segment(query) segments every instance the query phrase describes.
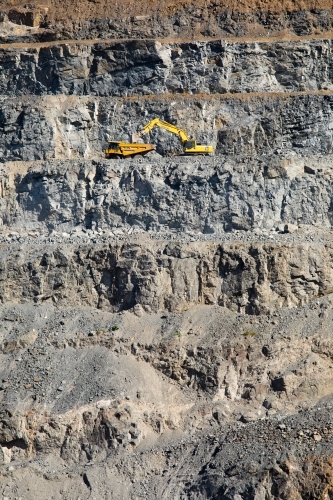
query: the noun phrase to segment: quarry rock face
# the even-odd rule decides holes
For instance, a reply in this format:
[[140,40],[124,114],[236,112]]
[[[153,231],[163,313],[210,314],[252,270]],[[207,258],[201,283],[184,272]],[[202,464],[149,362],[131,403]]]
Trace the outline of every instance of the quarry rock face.
[[69,3],[57,0],[49,4],[45,3],[23,4],[2,0],[1,5],[0,17],[4,24],[2,40],[10,43],[24,40],[51,41],[66,39],[127,38],[185,38],[195,41],[203,37],[217,37],[221,38],[262,36],[288,33],[299,36],[312,34],[317,35],[332,29],[332,17],[331,6],[326,0],[319,0],[315,4],[306,0],[298,3],[285,1],[279,2],[272,2],[269,6],[249,0],[241,3],[233,0],[223,4],[214,0],[204,1],[200,0],[177,3],[172,0],[168,0],[161,3],[152,3],[148,0],[138,3],[131,1],[122,2],[106,0],[92,2],[88,0]]
[[[84,158],[103,158],[108,140],[131,141],[132,134],[138,131],[152,119],[158,116],[187,130],[200,143],[213,145],[218,163],[220,155],[243,155],[245,161],[249,157],[273,153],[294,153],[304,156],[332,154],[332,96],[327,90],[317,95],[270,95],[260,96],[248,94],[244,97],[187,97],[176,96],[165,99],[159,96],[148,99],[99,98],[68,96],[52,96],[3,99],[1,103],[0,126],[0,162]],[[155,143],[157,153],[161,155],[180,155],[182,150],[179,138],[167,131],[156,128],[141,140]]]
[[[118,500],[329,500],[333,494],[332,408],[333,404],[333,322],[332,73],[332,7],[326,1],[269,3],[203,1],[163,2],[56,1],[42,5],[1,1],[0,13],[0,496],[5,500],[93,499]],[[176,125],[200,143],[213,146],[214,154],[185,156],[179,136],[157,127],[139,140],[155,144],[156,150],[144,157],[105,159],[108,141],[130,141],[155,116]]]
[[26,251],[18,246],[12,247],[10,254],[1,250],[1,280],[0,295],[2,303],[29,302],[41,303],[47,300],[62,306],[75,304],[116,311],[130,309],[138,305],[149,312],[180,312],[194,305],[203,304],[220,305],[242,313],[257,314],[280,308],[304,304],[319,296],[330,294],[333,288],[332,249],[321,245],[297,246],[293,248],[273,245],[239,244],[222,245],[210,244],[195,244],[181,245],[171,242],[166,244],[146,245],[132,243],[116,244],[94,248],[81,246],[64,251],[60,245],[51,250],[44,246]]
[[18,231],[22,225],[31,230],[67,231],[87,229],[114,231],[152,230],[163,234],[171,230],[221,235],[233,229],[243,230],[260,229],[269,230],[284,229],[284,225],[288,224],[287,231],[297,230],[299,224],[307,225],[316,224],[322,228],[331,228],[332,214],[331,171],[329,167],[332,157],[328,155],[323,161],[320,169],[316,164],[317,158],[313,156],[307,158],[290,154],[287,158],[275,154],[245,160],[240,156],[233,157],[223,156],[202,159],[178,158],[168,159],[155,156],[143,162],[140,158],[125,161],[121,160],[76,160],[31,162],[25,171],[20,170],[19,162],[8,163],[9,169],[2,168],[1,179],[2,188],[0,201],[2,224]]
[[[129,96],[184,93],[197,94],[214,94],[256,92],[279,92],[329,90],[332,86],[332,75],[330,69],[330,62],[332,55],[332,39],[306,39],[300,43],[296,41],[248,41],[238,42],[217,39],[209,41],[185,42],[166,42],[154,40],[106,41],[80,43],[71,42],[48,45],[44,43],[26,47],[16,44],[0,49],[0,67],[1,71],[0,92],[10,96],[55,94],[68,95]],[[17,80],[18,70],[21,76]]]

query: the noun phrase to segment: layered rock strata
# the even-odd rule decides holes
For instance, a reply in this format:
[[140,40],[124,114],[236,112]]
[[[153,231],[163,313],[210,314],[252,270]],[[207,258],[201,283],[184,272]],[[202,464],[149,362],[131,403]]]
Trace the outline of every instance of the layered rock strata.
[[332,29],[332,4],[324,0],[314,2],[304,1],[300,2],[288,1],[266,4],[267,3],[249,1],[240,3],[235,1],[225,4],[215,1],[154,2],[144,1],[139,4],[131,1],[117,2],[104,1],[96,2],[91,1],[66,3],[62,1],[27,4],[19,2],[10,3],[2,0],[0,6],[0,20],[3,24],[3,34],[2,39],[10,42],[29,39],[38,40],[109,38],[185,37],[196,40],[201,37],[214,36],[220,37],[262,35],[287,34],[305,35],[321,33]]
[[333,288],[332,249],[321,245],[302,245],[293,248],[280,246],[237,243],[228,245],[200,244],[178,245],[174,243],[164,244],[152,243],[147,247],[141,243],[128,243],[94,248],[82,246],[50,249],[44,246],[27,251],[13,244],[10,250],[1,249],[0,300],[4,303],[32,301],[36,303],[50,301],[61,306],[77,304],[118,311],[140,305],[147,311],[181,311],[197,304],[218,304],[240,312],[256,314],[284,307],[298,306],[316,298],[331,293]]
[[[270,153],[277,150],[283,152],[294,151],[303,155],[328,154],[332,152],[332,95],[328,90],[315,94],[300,94],[280,96],[257,95],[235,98],[230,96],[188,97],[173,96],[136,99],[96,98],[70,96],[59,97],[53,96],[5,99],[1,100],[0,121],[0,162],[20,160],[26,161],[59,158],[103,158],[108,139],[131,141],[132,134],[143,127],[150,119],[159,116],[168,121],[177,124],[194,135],[198,142],[213,144],[217,158],[222,154],[251,156]],[[181,154],[182,150],[178,136],[159,129],[151,132],[145,139],[156,144],[158,154]]]
[[[186,500],[328,500],[332,495],[332,400],[333,389],[332,340],[333,241],[332,222],[332,5],[324,1],[271,4],[244,2],[141,2],[80,1],[27,4],[0,0],[0,385],[0,496],[6,499],[25,499]],[[156,144],[156,152],[147,157],[128,160],[105,160],[104,151],[108,139],[131,140],[131,135],[156,116],[178,125],[201,142],[214,145],[214,157],[184,157],[178,137],[157,129],[143,139]]]
[[162,159],[155,156],[150,160],[104,160],[94,161],[78,160],[31,162],[8,162],[2,169],[0,180],[1,185],[0,200],[2,230],[19,230],[22,226],[31,231],[48,232],[54,230],[60,232],[86,229],[103,230],[111,237],[113,231],[119,234],[152,230],[162,235],[171,230],[196,234],[218,234],[221,238],[224,233],[232,230],[271,229],[283,229],[283,224],[308,225],[315,224],[323,229],[332,226],[331,156],[318,157],[285,156],[276,154],[249,159],[238,156],[234,158],[224,156],[201,159]]
[[8,96],[57,94],[74,95],[121,96],[185,93],[196,94],[208,94],[258,92],[284,92],[332,89],[331,59],[332,55],[332,39],[315,39],[303,37],[301,41],[280,41],[260,40],[237,42],[218,40],[191,42],[169,42],[153,40],[132,40],[99,42],[76,42],[57,44],[34,44],[23,46],[19,44],[0,46],[0,93]]

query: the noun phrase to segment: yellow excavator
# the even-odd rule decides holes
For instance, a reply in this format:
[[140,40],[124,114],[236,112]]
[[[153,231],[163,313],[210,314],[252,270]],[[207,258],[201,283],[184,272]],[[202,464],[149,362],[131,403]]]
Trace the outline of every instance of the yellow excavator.
[[137,155],[143,156],[152,151],[156,149],[154,145],[152,144],[127,143],[120,141],[110,140],[112,141],[108,141],[108,146],[105,152],[105,158],[128,158],[133,157]]
[[141,137],[145,135],[150,131],[156,126],[157,126],[178,135],[181,141],[183,149],[185,155],[208,155],[213,153],[213,147],[209,145],[203,145],[199,143],[198,144],[194,138],[189,138],[186,132],[182,129],[176,126],[158,118],[154,118],[154,119],[144,126],[142,130],[136,134],[134,134],[132,139],[134,143]]

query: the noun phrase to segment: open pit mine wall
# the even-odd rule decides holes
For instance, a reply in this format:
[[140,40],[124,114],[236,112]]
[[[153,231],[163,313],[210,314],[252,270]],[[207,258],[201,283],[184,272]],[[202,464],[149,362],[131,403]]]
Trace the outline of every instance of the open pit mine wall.
[[0,47],[0,94],[9,96],[54,94],[108,96],[130,96],[160,94],[187,93],[194,94],[201,93],[210,94],[229,93],[309,91],[331,89],[333,84],[332,57],[332,39],[305,39],[300,42],[292,41],[234,42],[222,40],[183,42],[166,42],[154,40],[107,41],[98,43],[78,42]]
[[198,304],[220,305],[242,313],[257,314],[284,307],[298,306],[325,294],[333,293],[333,250],[327,245],[321,244],[288,246],[273,244],[246,243],[242,244],[194,243],[185,244],[152,241],[148,243],[123,242],[100,245],[58,245],[36,245],[26,246],[12,245],[0,249],[0,302],[5,303],[33,302],[38,303],[49,302],[62,306],[91,306],[114,311],[130,309],[139,303],[147,312],[169,311],[180,312]]
[[[50,301],[60,305],[78,304],[117,310],[128,309],[139,303],[149,311],[180,311],[196,304],[219,304],[241,312],[259,313],[285,306],[297,306],[333,290],[332,252],[330,244],[304,244],[288,247],[274,243],[263,245],[256,241],[231,244],[196,242],[196,232],[221,233],[232,228],[246,229],[271,228],[281,223],[309,224],[315,222],[321,227],[330,227],[332,207],[332,175],[329,169],[308,166],[318,159],[281,158],[275,156],[258,158],[254,163],[222,158],[217,163],[215,158],[181,161],[165,159],[150,163],[115,161],[81,161],[33,162],[30,166],[19,162],[7,164],[0,180],[1,192],[0,205],[2,227],[5,231],[16,229],[18,242],[0,250],[0,302]],[[22,228],[33,233],[56,230],[70,246],[68,251],[60,242],[49,247],[42,244],[36,247],[19,246]],[[111,245],[99,246],[76,242],[72,249],[70,232],[84,239],[86,229],[102,230],[111,237]],[[137,243],[114,242],[118,234],[130,233],[149,230],[161,237],[159,242],[145,244],[145,237],[138,235]],[[163,236],[174,229],[193,233],[189,244],[163,241]],[[326,158],[327,167],[333,158]]]
[[[19,160],[27,161],[31,160],[102,157],[108,139],[131,140],[132,133],[138,130],[151,119],[157,116],[182,126],[200,142],[214,145],[216,158],[221,154],[250,156],[277,151],[294,151],[304,155],[331,153],[333,148],[333,96],[329,92],[318,95],[253,95],[236,97],[210,96],[170,96],[133,98],[57,96],[5,98],[0,101],[0,162]],[[178,136],[156,128],[145,140],[156,144],[157,152],[163,155],[182,152]]]
[[282,224],[316,224],[321,228],[330,228],[333,222],[332,173],[330,167],[333,160],[332,155],[321,160],[316,157],[300,158],[292,155],[288,158],[274,155],[259,157],[252,161],[237,157],[233,159],[229,157],[185,159],[156,159],[142,163],[138,160],[127,161],[121,160],[76,160],[33,162],[27,164],[20,162],[7,163],[0,171],[0,221],[2,229],[40,231],[70,232],[74,230],[90,229],[130,233],[134,230],[145,231],[151,230],[161,234],[174,230],[185,232],[221,234],[231,230],[275,229]]
[[[216,155],[253,155],[271,152],[277,149],[298,151],[304,154],[326,154],[332,152],[332,40],[314,40],[270,42],[228,42],[220,40],[188,43],[163,43],[151,40],[133,41],[82,43],[77,42],[55,45],[8,46],[0,48],[0,161],[85,157],[90,158],[102,157],[108,139],[131,140],[132,134],[156,116],[177,124],[194,135],[199,142],[213,144]],[[158,153],[165,155],[181,151],[178,137],[156,128],[144,139],[156,144]]]

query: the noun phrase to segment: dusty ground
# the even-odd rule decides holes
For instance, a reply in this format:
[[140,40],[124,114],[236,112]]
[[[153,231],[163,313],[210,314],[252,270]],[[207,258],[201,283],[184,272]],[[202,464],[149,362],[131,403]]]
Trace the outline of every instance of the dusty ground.
[[[331,463],[332,351],[332,300],[328,296],[299,309],[277,311],[270,315],[251,318],[218,307],[198,306],[180,314],[147,315],[139,308],[119,314],[102,313],[92,309],[59,309],[50,305],[31,305],[1,306],[2,363],[2,401],[1,436],[3,459],[1,490],[3,497],[31,499],[64,498],[239,498],[256,498],[244,493],[251,485],[255,494],[268,495],[272,486],[276,495],[261,498],[288,498],[286,491],[319,498],[331,487],[332,467]],[[315,487],[317,493],[305,493]]]
[[[211,10],[216,14],[222,11],[248,12],[255,11],[287,12],[300,11],[311,11],[317,9],[327,10],[332,8],[332,2],[328,0],[289,0],[275,1],[268,3],[264,0],[246,0],[239,2],[232,0],[225,2],[218,0],[180,0],[182,1],[168,0],[150,1],[144,0],[139,3],[129,0],[125,0],[121,2],[111,2],[110,0],[90,1],[83,1],[75,0],[71,2],[64,0],[47,0],[40,2],[34,2],[32,6],[44,8],[47,7],[48,11],[48,17],[54,21],[62,21],[72,17],[77,21],[93,18],[105,18],[106,16],[115,17],[121,13],[122,18],[125,15],[150,15],[156,12],[162,16],[167,16],[183,9]],[[0,8],[24,8],[27,2],[1,0],[0,4]]]
[[262,36],[274,34],[279,36],[315,34],[327,32],[332,28],[331,10],[333,2],[326,0],[297,1],[289,0],[268,3],[264,0],[237,2],[233,0],[226,3],[214,0],[184,0],[178,3],[173,0],[135,2],[131,1],[113,2],[109,0],[89,1],[75,0],[71,2],[60,0],[29,3],[1,0],[0,5],[0,21],[4,21],[0,31],[3,40],[8,38],[10,42],[23,38],[54,40],[60,39],[97,38],[110,38],[110,32],[115,36],[111,38],[125,38],[129,36],[134,38],[171,37],[179,39],[190,38],[232,36],[241,37],[245,35],[249,37]]

